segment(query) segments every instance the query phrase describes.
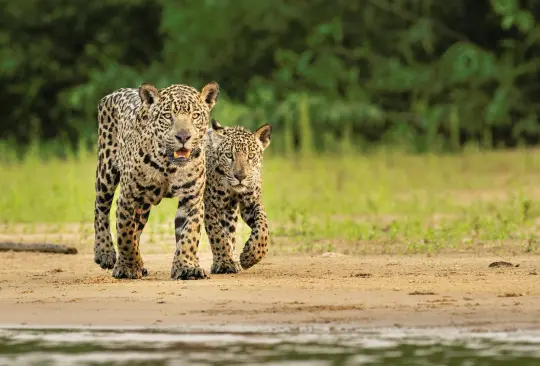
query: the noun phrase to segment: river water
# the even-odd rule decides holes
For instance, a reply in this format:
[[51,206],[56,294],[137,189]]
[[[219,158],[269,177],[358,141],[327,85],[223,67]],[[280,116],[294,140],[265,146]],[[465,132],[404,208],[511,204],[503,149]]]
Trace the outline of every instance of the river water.
[[349,326],[241,326],[134,328],[66,328],[0,327],[0,365],[196,365],[451,365],[469,366],[478,365],[540,365],[540,331],[526,330],[487,332],[453,328],[419,329],[391,328],[374,329]]

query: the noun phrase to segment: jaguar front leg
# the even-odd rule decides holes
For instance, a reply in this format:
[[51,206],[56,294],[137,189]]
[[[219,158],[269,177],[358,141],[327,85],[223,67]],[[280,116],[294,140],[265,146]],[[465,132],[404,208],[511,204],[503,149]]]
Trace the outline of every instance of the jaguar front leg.
[[193,195],[180,200],[177,211],[175,221],[176,250],[171,271],[171,278],[177,280],[203,279],[208,277],[206,273],[200,266],[197,252],[200,240],[204,211],[204,206],[201,195]]
[[211,274],[218,274],[237,273],[242,270],[240,264],[235,257],[236,229],[238,219],[237,210],[237,204],[226,206],[228,207],[218,208],[208,203],[205,208],[205,225],[213,256],[213,263],[211,267]]
[[139,222],[138,218],[142,213],[142,207],[136,203],[131,197],[127,196],[121,192],[117,204],[116,218],[117,228],[118,258],[113,269],[113,277],[117,278],[138,279],[142,278],[143,262],[139,249],[138,236],[139,238],[138,229]]
[[[137,229],[136,234],[136,239],[137,247],[140,248],[140,238],[145,227],[149,219],[151,208],[152,207],[150,203],[144,203],[140,208],[136,210],[135,219]],[[142,270],[142,276],[144,277],[148,275],[147,269],[143,267]]]
[[242,218],[251,229],[251,233],[246,243],[240,256],[240,262],[243,269],[247,269],[261,261],[268,251],[268,246],[269,234],[267,218],[263,203],[257,201],[245,202],[240,202],[240,211]]

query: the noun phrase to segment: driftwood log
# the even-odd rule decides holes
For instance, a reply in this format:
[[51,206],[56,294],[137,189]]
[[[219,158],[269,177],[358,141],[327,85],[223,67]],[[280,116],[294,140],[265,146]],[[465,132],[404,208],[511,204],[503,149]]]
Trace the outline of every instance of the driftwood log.
[[0,242],[0,252],[10,251],[21,252],[40,252],[47,253],[70,254],[77,254],[78,252],[76,248],[70,247],[63,245],[52,244],[46,243],[33,243],[29,244],[9,242]]

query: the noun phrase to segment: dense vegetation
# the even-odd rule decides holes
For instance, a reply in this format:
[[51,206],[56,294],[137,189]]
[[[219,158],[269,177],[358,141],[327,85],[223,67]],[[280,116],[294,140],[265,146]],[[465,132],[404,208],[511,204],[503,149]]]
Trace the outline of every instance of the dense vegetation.
[[0,102],[2,107],[1,146],[24,146],[30,142],[41,141],[57,148],[59,153],[81,141],[93,145],[96,131],[96,105],[100,97],[118,87],[135,86],[146,80],[161,87],[174,83],[188,83],[198,87],[211,80],[219,81],[222,89],[221,98],[214,114],[225,124],[238,123],[254,127],[264,121],[272,122],[280,139],[275,139],[274,151],[335,151],[342,148],[370,146],[374,143],[398,145],[414,151],[460,150],[466,142],[486,147],[536,143],[540,135],[538,94],[540,86],[540,0],[332,0],[99,0],[12,1],[0,0]]

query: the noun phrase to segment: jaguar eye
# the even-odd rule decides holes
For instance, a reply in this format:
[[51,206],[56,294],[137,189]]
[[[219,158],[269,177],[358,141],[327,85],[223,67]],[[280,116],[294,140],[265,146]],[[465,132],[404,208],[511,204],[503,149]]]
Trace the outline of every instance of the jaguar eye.
[[169,120],[173,118],[172,117],[171,113],[164,113],[163,116],[164,118]]
[[248,156],[249,159],[251,160],[255,158],[255,154],[254,153],[250,153]]
[[232,153],[227,153],[225,154],[226,158],[231,159],[232,159],[233,156]]
[[200,117],[200,113],[195,113],[192,115],[193,119],[198,119]]

